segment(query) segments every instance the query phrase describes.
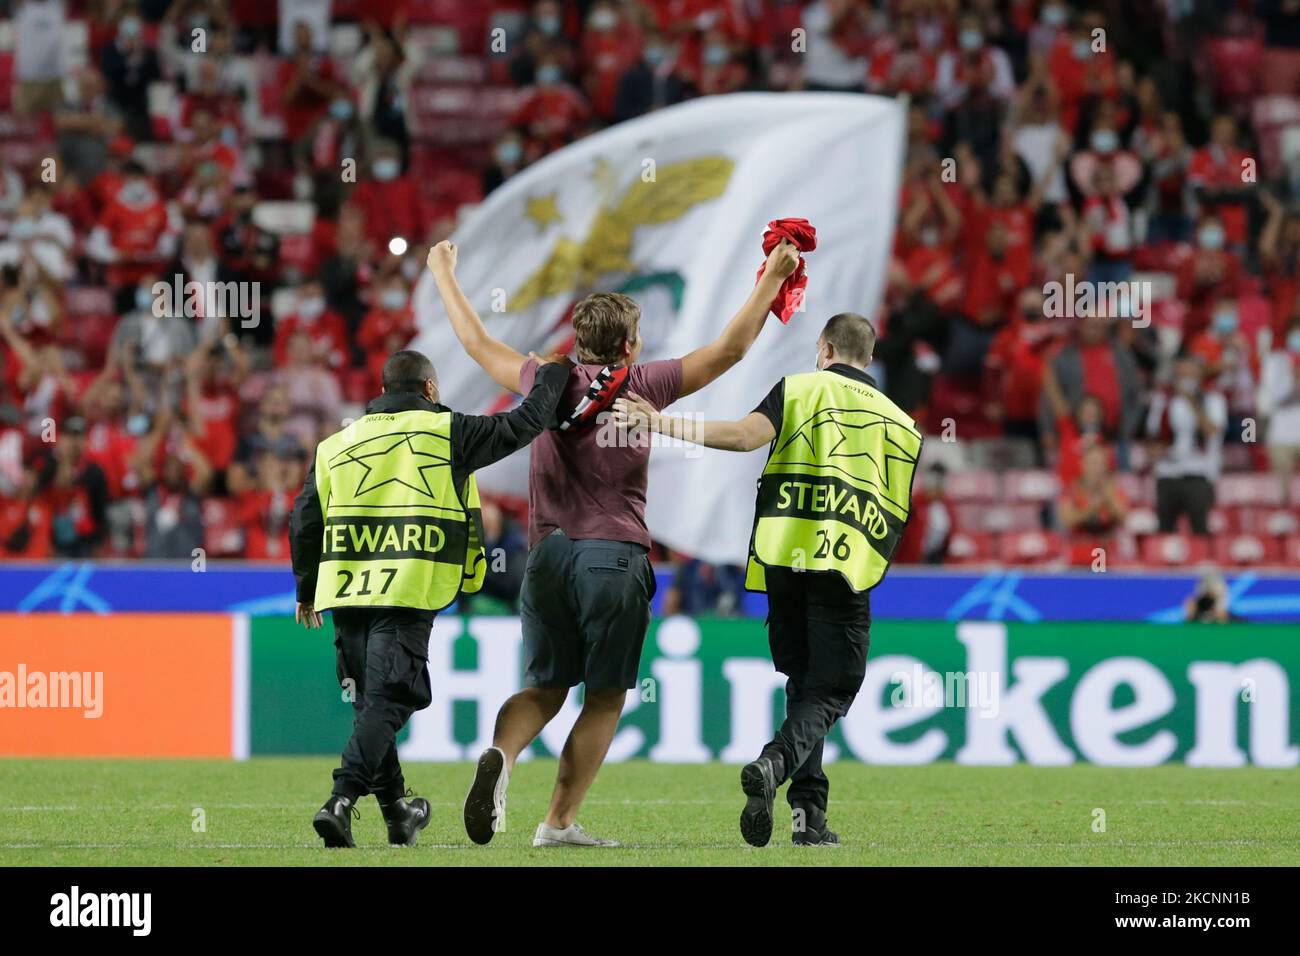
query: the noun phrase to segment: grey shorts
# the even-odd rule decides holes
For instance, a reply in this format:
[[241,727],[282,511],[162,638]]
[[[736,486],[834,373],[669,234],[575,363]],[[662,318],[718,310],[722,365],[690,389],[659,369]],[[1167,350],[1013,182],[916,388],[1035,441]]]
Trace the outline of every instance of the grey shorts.
[[571,687],[584,682],[589,691],[636,687],[641,653],[650,620],[650,603],[657,587],[646,547],[635,543],[594,539],[572,540],[557,530],[538,543],[529,554],[521,594],[521,614],[525,661],[524,685],[532,687]]

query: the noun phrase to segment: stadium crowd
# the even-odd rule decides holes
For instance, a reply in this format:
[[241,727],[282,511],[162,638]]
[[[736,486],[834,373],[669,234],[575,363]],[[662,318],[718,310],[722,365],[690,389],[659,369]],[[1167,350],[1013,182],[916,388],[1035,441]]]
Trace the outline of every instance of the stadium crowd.
[[[428,246],[449,234],[463,209],[540,157],[595,130],[689,98],[745,90],[832,90],[909,96],[907,155],[874,374],[932,437],[901,562],[1091,563],[1110,562],[1300,564],[1300,36],[1299,0],[1068,2],[1064,0],[616,0],[526,2],[250,0],[0,0],[0,355],[0,556],[103,556],[287,558],[286,519],[313,445],[376,392],[383,357],[415,336],[410,297]],[[738,606],[739,574],[664,553],[676,563],[668,608],[690,611]],[[521,561],[520,502],[486,503],[488,541]],[[257,288],[250,310],[185,298],[188,281]],[[1085,309],[1073,289],[1113,290]],[[163,308],[154,308],[158,281],[179,286]],[[505,574],[497,595],[509,603],[518,579]]]

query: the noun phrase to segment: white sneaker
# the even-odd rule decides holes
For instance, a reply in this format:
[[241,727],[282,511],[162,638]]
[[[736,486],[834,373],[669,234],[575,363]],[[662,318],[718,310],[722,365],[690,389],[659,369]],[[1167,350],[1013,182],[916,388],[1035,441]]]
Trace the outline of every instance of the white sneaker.
[[601,839],[588,835],[576,821],[563,829],[548,826],[544,821],[538,825],[533,841],[533,847],[551,846],[617,847],[621,845],[616,841]]

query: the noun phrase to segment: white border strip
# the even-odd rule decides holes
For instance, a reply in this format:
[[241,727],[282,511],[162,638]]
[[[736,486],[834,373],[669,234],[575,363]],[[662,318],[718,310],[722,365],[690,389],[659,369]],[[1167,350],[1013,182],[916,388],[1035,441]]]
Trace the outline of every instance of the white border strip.
[[242,761],[250,758],[251,746],[250,737],[251,709],[250,624],[248,614],[232,614],[232,674],[232,715],[231,754],[234,759]]

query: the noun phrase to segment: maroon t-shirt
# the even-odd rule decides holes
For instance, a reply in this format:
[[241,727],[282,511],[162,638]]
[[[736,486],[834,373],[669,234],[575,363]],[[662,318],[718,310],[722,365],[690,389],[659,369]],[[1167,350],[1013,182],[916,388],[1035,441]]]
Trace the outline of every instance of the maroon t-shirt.
[[[576,435],[547,429],[531,445],[529,492],[529,540],[532,547],[558,527],[571,539],[600,539],[638,543],[648,548],[651,540],[645,520],[650,442],[630,442],[602,412],[595,425]],[[673,359],[631,365],[626,388],[661,409],[679,398],[682,379],[682,360]],[[560,408],[565,413],[579,402],[604,365],[582,364],[573,367]],[[538,364],[531,358],[521,367],[520,382],[524,394],[531,389]]]

